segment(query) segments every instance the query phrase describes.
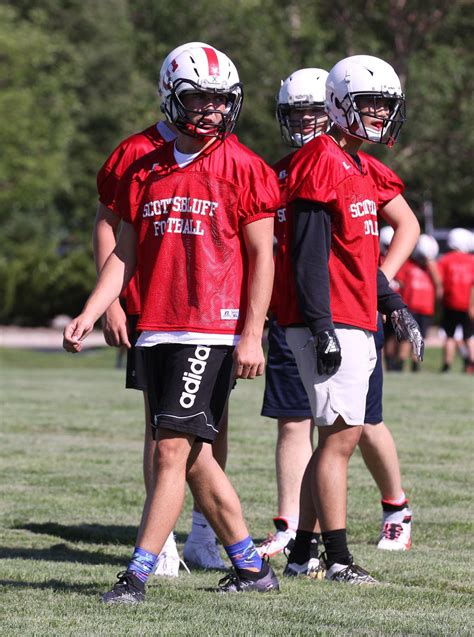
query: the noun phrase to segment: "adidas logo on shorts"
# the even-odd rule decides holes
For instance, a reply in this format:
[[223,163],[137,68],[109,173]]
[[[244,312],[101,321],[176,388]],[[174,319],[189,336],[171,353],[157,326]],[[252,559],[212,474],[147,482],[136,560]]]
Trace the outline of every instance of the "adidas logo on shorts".
[[189,357],[187,361],[191,363],[189,372],[184,372],[182,379],[184,383],[184,390],[182,393],[179,401],[181,406],[186,409],[191,408],[194,404],[196,395],[199,389],[202,380],[202,376],[205,370],[207,364],[206,362],[212,348],[199,345],[195,349],[194,357]]

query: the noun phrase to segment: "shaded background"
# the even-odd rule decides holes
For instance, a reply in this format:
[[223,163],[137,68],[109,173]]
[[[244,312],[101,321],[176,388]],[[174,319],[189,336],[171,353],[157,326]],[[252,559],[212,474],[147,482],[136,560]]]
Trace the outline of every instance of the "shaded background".
[[39,326],[58,313],[77,314],[95,281],[90,240],[96,207],[95,174],[105,158],[123,137],[147,127],[160,116],[156,87],[161,62],[170,49],[186,41],[203,40],[225,51],[237,65],[245,91],[244,108],[236,130],[241,140],[272,163],[289,150],[281,145],[274,109],[280,81],[295,69],[307,66],[329,68],[344,56],[363,52],[381,57],[393,64],[406,90],[408,119],[398,144],[392,151],[374,146],[369,148],[397,171],[407,184],[406,196],[424,225],[424,211],[432,205],[434,227],[474,226],[472,179],[473,116],[472,89],[473,54],[467,37],[474,27],[474,4],[467,0],[351,0],[302,0],[283,3],[278,0],[172,0],[17,0],[0,2],[0,215],[3,236],[0,258],[0,322]]

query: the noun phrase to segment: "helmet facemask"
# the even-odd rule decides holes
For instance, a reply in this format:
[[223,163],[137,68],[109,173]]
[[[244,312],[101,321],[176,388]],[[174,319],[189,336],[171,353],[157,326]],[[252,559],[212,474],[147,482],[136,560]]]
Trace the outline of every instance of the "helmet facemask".
[[[173,123],[182,133],[192,137],[215,138],[223,140],[230,135],[236,124],[242,106],[243,96],[242,84],[238,83],[224,89],[214,88],[201,85],[189,79],[180,78],[174,83],[170,94],[166,99],[163,105],[163,109],[169,121]],[[181,98],[186,92],[193,93],[212,93],[226,96],[227,100],[225,110],[208,109],[204,111],[191,109],[185,106]],[[211,115],[218,115],[220,120],[212,123],[205,121]]]
[[[277,107],[277,116],[280,126],[280,130],[285,143],[292,147],[299,148],[316,137],[327,129],[327,124],[322,129],[320,120],[322,116],[327,117],[324,108],[324,102],[319,103],[311,102],[299,102],[291,104],[280,103]],[[292,119],[292,115],[304,110],[313,110],[314,114],[304,118]],[[310,122],[311,118],[314,121]]]
[[[353,92],[347,94],[343,101],[338,104],[345,117],[347,124],[347,132],[351,135],[375,143],[385,144],[390,147],[394,145],[398,138],[402,126],[406,119],[405,100],[403,95],[396,96],[380,92]],[[378,115],[378,100],[383,100],[388,106],[388,115]],[[367,126],[363,120],[363,116],[369,117],[373,120],[377,120],[378,124],[376,127]],[[363,100],[364,106],[359,106]]]

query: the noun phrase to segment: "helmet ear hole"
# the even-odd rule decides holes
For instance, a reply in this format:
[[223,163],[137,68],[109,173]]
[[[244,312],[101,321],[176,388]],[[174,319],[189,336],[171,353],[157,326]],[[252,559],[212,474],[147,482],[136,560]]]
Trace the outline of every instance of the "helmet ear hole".
[[335,105],[339,110],[342,106],[342,105],[338,98],[336,97],[334,100]]

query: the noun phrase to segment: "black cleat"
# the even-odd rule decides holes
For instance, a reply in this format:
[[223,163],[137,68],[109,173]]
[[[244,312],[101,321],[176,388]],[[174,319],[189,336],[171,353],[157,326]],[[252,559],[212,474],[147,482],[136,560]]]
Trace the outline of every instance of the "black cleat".
[[233,570],[226,576],[219,581],[218,588],[219,592],[225,593],[244,592],[255,591],[261,593],[275,591],[279,591],[279,585],[278,580],[272,568],[264,562],[260,574],[256,574],[255,578],[247,577]]
[[106,604],[137,604],[143,602],[145,597],[145,587],[143,582],[131,571],[124,571],[117,574],[118,581],[110,591],[101,596],[101,601]]

